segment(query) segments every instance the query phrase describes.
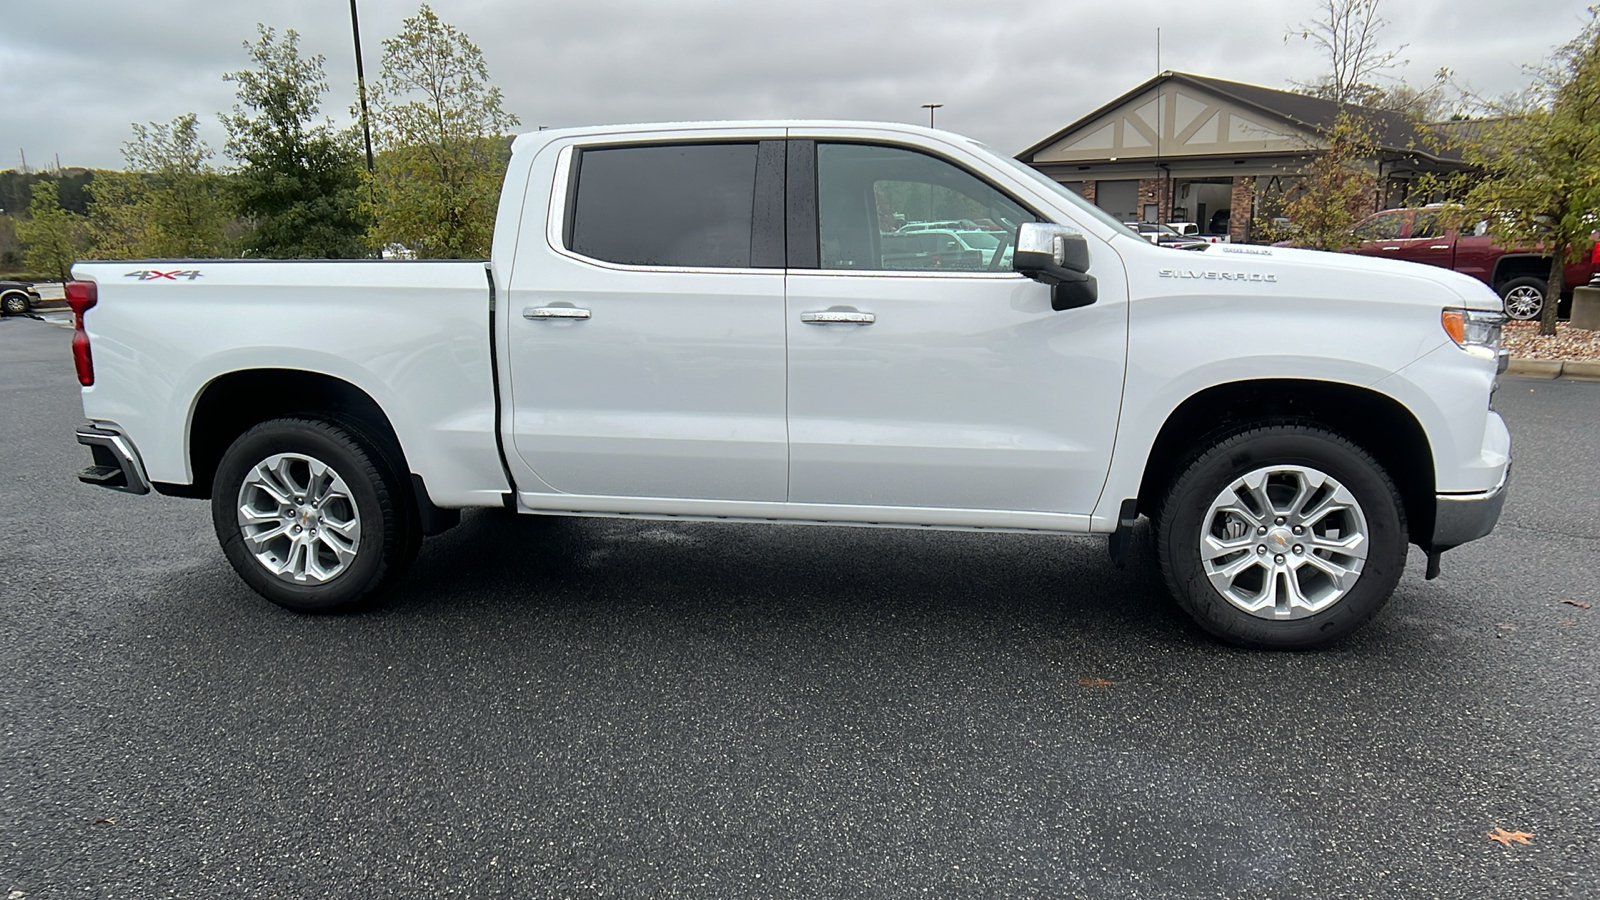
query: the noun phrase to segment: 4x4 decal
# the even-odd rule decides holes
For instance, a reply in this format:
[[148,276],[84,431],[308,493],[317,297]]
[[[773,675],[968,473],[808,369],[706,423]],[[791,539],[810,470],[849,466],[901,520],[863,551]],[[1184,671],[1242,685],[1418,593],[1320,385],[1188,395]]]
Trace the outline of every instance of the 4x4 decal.
[[159,279],[176,280],[183,278],[192,281],[203,274],[198,270],[174,270],[170,271],[148,270],[137,270],[126,273],[124,277],[135,277],[142,281],[146,281]]

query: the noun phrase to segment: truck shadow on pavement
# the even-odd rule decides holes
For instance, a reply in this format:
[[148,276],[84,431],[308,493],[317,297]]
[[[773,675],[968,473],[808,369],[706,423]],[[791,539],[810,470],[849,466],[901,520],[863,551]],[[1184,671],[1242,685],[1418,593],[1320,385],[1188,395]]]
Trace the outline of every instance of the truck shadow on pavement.
[[897,529],[696,523],[623,519],[520,516],[500,511],[469,513],[458,528],[427,541],[416,563],[376,612],[427,617],[489,606],[505,614],[587,609],[636,615],[648,610],[672,617],[785,620],[827,618],[962,622],[973,625],[1103,631],[1139,631],[1189,641],[1199,634],[1166,595],[1145,528],[1140,527],[1125,571],[1108,559],[1103,538],[997,533],[990,534]]

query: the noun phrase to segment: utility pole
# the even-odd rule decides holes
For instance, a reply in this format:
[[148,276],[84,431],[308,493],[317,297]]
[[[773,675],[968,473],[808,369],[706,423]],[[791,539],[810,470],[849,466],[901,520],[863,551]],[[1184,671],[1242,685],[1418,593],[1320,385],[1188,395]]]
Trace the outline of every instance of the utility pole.
[[357,11],[357,0],[350,0],[350,6],[360,109],[366,156],[367,168],[370,175],[374,169],[374,161],[368,111]]
[[934,127],[934,110],[941,107],[945,104],[939,103],[925,103],[920,106],[929,110],[929,126],[930,128]]

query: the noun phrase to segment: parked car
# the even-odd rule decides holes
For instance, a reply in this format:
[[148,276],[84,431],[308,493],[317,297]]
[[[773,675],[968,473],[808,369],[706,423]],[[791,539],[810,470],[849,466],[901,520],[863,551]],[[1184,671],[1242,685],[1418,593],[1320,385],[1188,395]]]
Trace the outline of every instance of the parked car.
[[[1499,299],[1473,279],[1424,267],[1298,250],[1221,245],[1182,255],[1155,246],[1047,176],[957,135],[903,124],[771,121],[575,128],[522,134],[513,142],[489,261],[130,261],[78,262],[65,292],[76,316],[71,348],[87,420],[76,432],[92,458],[80,479],[115,490],[206,499],[223,555],[245,583],[271,602],[302,612],[357,608],[396,582],[427,536],[453,527],[464,508],[498,507],[524,514],[1100,535],[1117,564],[1127,561],[1137,519],[1150,517],[1154,558],[1175,598],[1203,629],[1241,646],[1318,647],[1361,628],[1393,594],[1415,543],[1436,576],[1441,553],[1491,532],[1506,498],[1511,436],[1489,402],[1501,355]],[[910,182],[912,198],[948,190],[995,222],[1015,222],[1011,267],[892,272],[880,224],[902,213],[875,188],[884,181]],[[147,562],[148,536],[128,533],[128,554]],[[561,553],[560,541],[519,552]]]
[[32,282],[12,281],[0,281],[0,315],[21,315],[29,312],[40,303],[41,299]]
[[898,270],[934,269],[975,270],[983,268],[989,260],[982,252],[963,243],[948,231],[915,231],[902,233],[885,233],[880,235],[880,260],[883,268]]
[[1159,246],[1185,250],[1204,250],[1211,242],[1201,238],[1187,237],[1181,235],[1164,225],[1140,222],[1124,222],[1125,226],[1150,242]]
[[[1526,320],[1540,318],[1547,296],[1551,259],[1548,251],[1537,248],[1501,248],[1487,233],[1487,223],[1481,223],[1468,235],[1446,227],[1438,207],[1390,209],[1371,215],[1357,224],[1352,233],[1361,242],[1347,252],[1422,263],[1461,272],[1485,283],[1501,297],[1505,313],[1513,319]],[[1585,285],[1600,272],[1600,241],[1591,241],[1577,261],[1566,264],[1558,313],[1565,315],[1573,287]]]
[[1225,243],[1229,241],[1228,235],[1212,235],[1202,233],[1198,224],[1190,222],[1174,222],[1165,224],[1170,229],[1183,237],[1204,240],[1209,243]]
[[894,235],[903,238],[912,238],[928,236],[942,242],[941,249],[933,251],[948,253],[960,251],[978,252],[981,266],[987,267],[1004,242],[1005,248],[1002,254],[1001,265],[1008,265],[1012,254],[1011,237],[1005,232],[997,234],[982,230],[926,229],[904,229]]

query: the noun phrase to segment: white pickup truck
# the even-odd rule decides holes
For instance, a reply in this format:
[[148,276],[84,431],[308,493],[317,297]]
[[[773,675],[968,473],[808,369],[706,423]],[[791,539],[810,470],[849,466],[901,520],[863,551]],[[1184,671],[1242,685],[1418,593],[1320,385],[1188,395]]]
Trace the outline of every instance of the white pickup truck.
[[[77,316],[73,345],[88,423],[76,435],[94,457],[82,480],[128,492],[210,498],[216,535],[239,576],[270,601],[298,610],[334,610],[367,602],[403,571],[424,537],[454,525],[462,508],[506,506],[521,513],[1108,535],[1119,564],[1139,516],[1151,518],[1161,567],[1176,600],[1215,636],[1249,647],[1298,648],[1329,643],[1367,622],[1394,591],[1412,542],[1426,551],[1430,578],[1443,551],[1489,533],[1504,503],[1511,440],[1489,402],[1502,356],[1500,300],[1475,279],[1436,268],[1307,251],[1221,244],[1193,253],[1154,246],[1037,172],[958,135],[904,125],[796,121],[554,129],[517,137],[501,197],[491,261],[171,261],[78,263],[67,294]],[[970,219],[1002,242],[990,255],[886,250],[908,226]]]

